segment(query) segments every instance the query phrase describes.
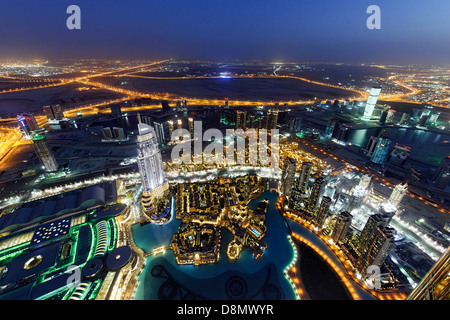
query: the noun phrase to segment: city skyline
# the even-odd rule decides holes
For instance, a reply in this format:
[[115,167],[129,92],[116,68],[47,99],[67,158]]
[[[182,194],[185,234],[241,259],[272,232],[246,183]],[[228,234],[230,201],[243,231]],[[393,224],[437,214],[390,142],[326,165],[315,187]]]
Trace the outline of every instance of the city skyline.
[[[376,4],[381,10],[381,29],[369,30],[366,24],[370,16],[366,11],[372,3],[368,1],[347,2],[343,4],[332,1],[284,1],[282,6],[272,0],[250,1],[205,2],[201,1],[159,1],[122,3],[101,0],[94,3],[82,0],[76,2],[61,1],[56,4],[50,1],[22,1],[0,3],[0,38],[3,44],[0,53],[1,58],[38,58],[42,59],[73,58],[149,59],[154,58],[201,59],[216,61],[225,60],[240,60],[340,62],[345,63],[438,64],[450,64],[447,53],[450,48],[448,41],[442,41],[450,36],[450,26],[445,14],[450,9],[448,2],[442,0],[434,1],[432,5],[424,1],[409,2],[380,0]],[[81,30],[69,30],[65,25],[70,15],[65,12],[72,3],[81,8]]]

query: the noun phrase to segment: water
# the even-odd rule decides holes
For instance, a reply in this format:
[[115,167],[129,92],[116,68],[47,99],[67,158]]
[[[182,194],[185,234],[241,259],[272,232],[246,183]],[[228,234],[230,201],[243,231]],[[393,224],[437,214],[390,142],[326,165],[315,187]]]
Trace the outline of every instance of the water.
[[410,158],[433,165],[438,165],[443,158],[448,156],[448,151],[450,147],[450,133],[440,133],[424,130],[409,128],[387,128],[376,127],[378,128],[358,129],[352,129],[349,133],[348,142],[363,148],[365,148],[367,145],[371,136],[377,136],[385,130],[386,130],[385,135],[392,139],[393,143],[409,146],[411,150]]
[[[275,207],[278,195],[272,192],[265,192],[264,194],[249,203],[249,208],[255,209],[261,200],[268,198],[270,203],[266,219],[268,230],[262,241],[268,245],[261,259],[254,259],[250,247],[243,250],[238,261],[230,263],[226,255],[227,244],[232,240],[232,235],[225,229],[221,229],[221,240],[220,261],[216,264],[198,266],[188,265],[178,265],[171,250],[166,251],[164,255],[147,257],[145,266],[139,277],[139,284],[136,290],[135,299],[144,300],[150,300],[162,298],[185,299],[191,297],[217,299],[230,299],[230,290],[241,299],[257,299],[274,298],[286,300],[294,300],[295,296],[292,288],[283,273],[294,257],[294,251],[291,244],[288,240],[288,231],[283,218]],[[165,226],[158,226],[151,224],[141,226],[137,224],[133,226],[134,242],[146,252],[170,243],[173,233],[177,231],[181,221],[174,219]],[[164,265],[164,276],[154,276],[155,273],[160,274],[162,269],[153,268],[158,265]]]

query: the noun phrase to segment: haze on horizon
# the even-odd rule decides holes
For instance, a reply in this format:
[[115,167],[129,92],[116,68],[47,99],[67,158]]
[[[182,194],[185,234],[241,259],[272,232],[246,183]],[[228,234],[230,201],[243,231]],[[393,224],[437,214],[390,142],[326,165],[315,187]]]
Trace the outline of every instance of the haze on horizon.
[[[0,58],[97,58],[142,59],[167,58],[218,60],[317,61],[323,62],[409,64],[450,64],[450,21],[447,17],[450,7],[449,0],[415,1],[399,0],[395,1],[383,0],[372,1],[360,0],[335,1],[331,0],[258,0],[226,0],[171,0],[131,1],[101,0],[61,0],[56,2],[51,0],[8,0],[0,2]],[[81,9],[81,30],[70,30],[66,29],[67,6],[77,4]],[[369,30],[366,26],[367,6],[377,4],[381,9],[381,30]]]

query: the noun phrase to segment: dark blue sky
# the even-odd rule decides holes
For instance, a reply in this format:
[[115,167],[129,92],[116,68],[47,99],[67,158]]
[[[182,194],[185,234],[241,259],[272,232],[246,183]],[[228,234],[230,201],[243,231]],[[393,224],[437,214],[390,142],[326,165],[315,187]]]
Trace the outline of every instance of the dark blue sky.
[[[0,57],[38,57],[43,58],[66,57],[151,58],[165,57],[211,59],[215,60],[229,58],[302,61],[365,62],[396,63],[450,63],[450,0],[444,0],[285,0],[64,0],[0,0]],[[67,30],[66,25],[66,9],[71,3],[81,7],[81,30]],[[371,3],[381,7],[381,30],[369,30],[366,26],[367,15],[366,10]]]

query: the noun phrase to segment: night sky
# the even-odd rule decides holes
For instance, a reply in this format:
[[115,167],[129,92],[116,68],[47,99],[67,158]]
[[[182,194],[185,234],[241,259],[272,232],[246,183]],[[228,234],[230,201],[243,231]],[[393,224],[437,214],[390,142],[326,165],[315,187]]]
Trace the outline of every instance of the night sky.
[[[450,0],[340,0],[138,0],[0,0],[0,58],[26,57],[41,58],[180,58],[217,60],[228,59],[260,59],[274,61],[323,61],[338,62],[421,63],[450,64]],[[76,3],[81,9],[81,30],[70,30],[66,29],[67,7]],[[366,27],[367,7],[374,4],[381,8],[381,30],[370,30]]]

